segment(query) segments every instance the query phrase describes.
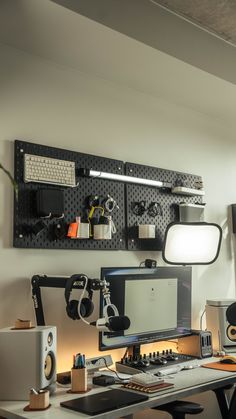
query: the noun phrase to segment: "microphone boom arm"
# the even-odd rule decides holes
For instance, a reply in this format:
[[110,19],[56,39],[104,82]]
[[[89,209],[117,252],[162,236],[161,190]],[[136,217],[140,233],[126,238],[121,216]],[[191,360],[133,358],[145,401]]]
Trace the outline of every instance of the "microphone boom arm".
[[[31,280],[32,290],[32,296],[34,307],[37,325],[42,326],[46,325],[45,320],[41,292],[41,288],[60,288],[65,289],[66,282],[69,277],[65,276],[58,276],[38,275],[34,275]],[[104,278],[104,280],[96,279],[92,279],[88,278],[87,288],[88,292],[94,291],[101,290],[105,301],[108,306],[112,306],[110,299],[109,285]],[[74,282],[73,289],[83,289],[85,284],[85,276],[81,274],[78,274],[78,281]]]

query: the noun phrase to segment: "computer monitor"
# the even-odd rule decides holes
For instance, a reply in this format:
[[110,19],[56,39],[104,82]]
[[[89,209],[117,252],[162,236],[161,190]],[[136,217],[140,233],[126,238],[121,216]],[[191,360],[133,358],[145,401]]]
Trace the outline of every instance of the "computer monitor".
[[[143,344],[172,339],[192,334],[191,333],[191,267],[169,267],[145,268],[123,267],[121,268],[101,268],[101,279],[105,279],[109,284],[111,301],[118,309],[120,315],[125,315],[129,317],[131,324],[128,330],[120,332],[99,332],[99,350],[106,350],[125,347],[137,347]],[[100,299],[100,316],[102,316],[104,301],[101,294]]]

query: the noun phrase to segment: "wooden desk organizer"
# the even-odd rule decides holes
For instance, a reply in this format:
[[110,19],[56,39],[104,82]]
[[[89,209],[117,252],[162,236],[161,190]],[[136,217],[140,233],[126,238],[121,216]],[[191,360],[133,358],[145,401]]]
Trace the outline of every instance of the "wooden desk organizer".
[[28,329],[32,328],[32,325],[30,320],[26,320],[19,319],[15,320],[15,329],[25,329],[30,328]]
[[87,368],[81,368],[75,369],[77,368],[72,368],[71,371],[71,392],[86,392],[87,390]]
[[47,409],[49,406],[49,391],[47,390],[45,390],[38,393],[39,394],[30,393],[30,398],[29,409],[32,410],[40,410]]

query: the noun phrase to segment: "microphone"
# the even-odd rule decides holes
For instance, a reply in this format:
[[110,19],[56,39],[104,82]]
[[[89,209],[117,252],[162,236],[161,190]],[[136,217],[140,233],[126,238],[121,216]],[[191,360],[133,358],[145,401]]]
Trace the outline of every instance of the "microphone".
[[233,303],[227,308],[226,312],[226,316],[228,323],[234,326],[236,326],[236,302]]
[[113,331],[120,331],[127,330],[130,326],[130,320],[127,316],[123,316],[120,315],[118,316],[109,317],[108,321],[110,325],[107,327]]
[[115,332],[127,330],[130,326],[130,319],[126,316],[121,316],[120,315],[116,316],[104,317],[99,319],[95,322],[89,323],[92,325],[96,326],[98,330],[102,331]]
[[130,326],[130,320],[127,316],[123,315],[119,315],[119,311],[115,305],[111,303],[110,298],[110,294],[109,290],[108,285],[104,279],[104,285],[102,290],[105,303],[102,313],[103,317],[98,319],[98,320],[90,323],[90,325],[96,326],[99,331],[116,332],[127,330]]

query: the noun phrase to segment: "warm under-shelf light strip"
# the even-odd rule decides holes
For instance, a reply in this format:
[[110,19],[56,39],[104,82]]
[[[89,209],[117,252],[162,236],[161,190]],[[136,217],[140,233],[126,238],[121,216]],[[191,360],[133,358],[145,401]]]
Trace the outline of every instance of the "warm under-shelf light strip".
[[140,178],[117,174],[102,172],[101,171],[89,170],[89,176],[92,177],[113,180],[124,182],[131,183],[146,185],[156,187],[163,187],[164,185],[162,181],[158,181],[149,179]]

